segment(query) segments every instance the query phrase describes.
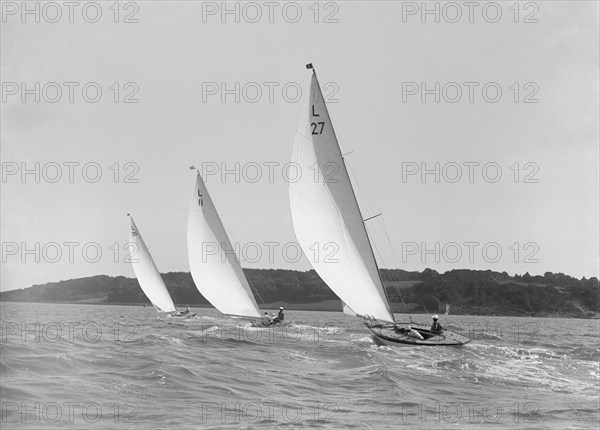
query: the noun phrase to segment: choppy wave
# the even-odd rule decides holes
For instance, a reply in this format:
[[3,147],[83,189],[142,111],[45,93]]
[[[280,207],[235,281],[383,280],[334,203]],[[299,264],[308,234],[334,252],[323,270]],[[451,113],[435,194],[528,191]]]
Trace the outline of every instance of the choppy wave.
[[[403,348],[378,345],[360,322],[340,313],[286,311],[287,327],[253,328],[248,321],[226,319],[212,310],[197,310],[197,316],[184,321],[158,318],[153,309],[103,306],[57,305],[28,305],[3,303],[0,368],[2,379],[3,428],[81,428],[96,425],[91,428],[305,428],[464,428],[598,428],[599,346],[590,321],[539,319],[464,317],[452,316],[456,327],[495,327],[471,331],[473,341],[462,348],[443,347]],[[60,419],[54,421],[57,404],[61,411]],[[515,331],[515,327],[524,327],[525,336]],[[89,330],[67,332],[67,327]],[[29,333],[20,332],[24,322]],[[77,315],[85,315],[86,319],[78,322]],[[54,329],[62,327],[61,337]]]

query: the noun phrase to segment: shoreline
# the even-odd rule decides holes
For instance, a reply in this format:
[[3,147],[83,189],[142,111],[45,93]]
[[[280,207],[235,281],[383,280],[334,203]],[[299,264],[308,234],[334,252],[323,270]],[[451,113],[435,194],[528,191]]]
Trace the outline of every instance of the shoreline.
[[[258,306],[260,310],[273,310],[283,306],[285,310],[298,311],[333,312],[342,312],[342,304],[341,300],[329,300],[320,302],[306,303],[290,303],[281,301],[277,302],[262,304]],[[517,317],[548,318],[583,319],[587,320],[592,319],[600,319],[600,314],[594,314],[590,312],[587,314],[565,314],[544,312],[536,314],[517,314],[511,313],[503,314],[496,309],[492,312],[487,313],[483,312],[466,312],[468,313],[454,312],[450,315],[438,314],[443,317],[469,316]],[[126,303],[90,301],[32,301],[0,300],[0,303],[48,304],[87,305],[125,306],[140,307],[153,307],[148,303]],[[189,307],[204,309],[208,308],[215,309],[209,304],[199,304],[189,303]],[[431,315],[431,313],[413,311],[409,315]],[[393,304],[394,314],[408,314],[397,310],[397,304]],[[180,308],[187,306],[187,303],[176,306]]]

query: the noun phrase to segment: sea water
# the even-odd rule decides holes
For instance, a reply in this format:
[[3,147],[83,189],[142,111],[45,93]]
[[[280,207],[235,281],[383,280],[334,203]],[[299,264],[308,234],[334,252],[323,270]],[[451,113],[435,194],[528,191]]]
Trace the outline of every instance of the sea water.
[[[1,302],[1,429],[72,428],[193,429],[210,428],[423,428],[442,429],[483,428],[596,429],[600,426],[599,397],[599,320],[470,316],[441,316],[441,323],[473,339],[463,347],[391,347],[378,345],[359,319],[335,312],[286,311],[287,326],[264,329],[253,328],[248,321],[225,318],[213,309],[193,309],[198,315],[187,319],[165,318],[151,307],[9,303]],[[431,320],[428,315],[396,315],[397,320],[428,326]]]

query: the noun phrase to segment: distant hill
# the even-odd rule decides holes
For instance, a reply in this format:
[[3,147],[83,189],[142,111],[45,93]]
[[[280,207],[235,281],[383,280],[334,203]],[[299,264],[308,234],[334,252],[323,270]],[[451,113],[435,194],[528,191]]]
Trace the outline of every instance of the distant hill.
[[[462,314],[585,317],[597,317],[600,312],[599,282],[597,278],[577,279],[564,274],[547,272],[543,276],[519,275],[510,276],[505,272],[462,270],[453,270],[441,274],[431,269],[426,269],[422,272],[411,272],[385,269],[381,271],[387,293],[395,312],[403,312],[407,307],[413,312],[440,312],[446,303],[451,303],[451,314]],[[149,304],[136,279],[120,277],[99,276],[55,282],[0,293],[0,301],[118,304]],[[244,269],[260,306],[285,304],[294,309],[341,310],[339,299],[326,285],[313,269],[305,272],[277,269]],[[161,275],[177,305],[209,306],[209,304],[197,290],[189,273],[172,272]]]

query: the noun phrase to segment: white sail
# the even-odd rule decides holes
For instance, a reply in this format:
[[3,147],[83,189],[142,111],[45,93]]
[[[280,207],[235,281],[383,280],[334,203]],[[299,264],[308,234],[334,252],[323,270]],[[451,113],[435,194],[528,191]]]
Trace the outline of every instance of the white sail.
[[251,317],[260,317],[257,305],[246,278],[223,225],[199,172],[193,197],[189,208],[187,237],[189,262],[191,274],[197,288],[204,297],[223,314]]
[[297,181],[290,181],[290,204],[296,237],[306,256],[317,256],[312,250],[316,246],[322,249],[333,246],[335,250],[334,261],[321,258],[313,258],[311,264],[328,286],[352,309],[358,314],[372,316],[381,321],[395,322],[390,308],[360,211],[316,75],[313,71],[309,94],[295,138],[292,162],[297,163],[301,175]]
[[176,311],[175,306],[160,274],[146,246],[140,233],[135,224],[133,217],[131,217],[130,246],[130,259],[139,284],[145,294],[158,311],[167,312],[172,312]]
[[355,317],[360,316],[349,307],[346,303],[342,301],[343,309],[342,309],[345,314]]

